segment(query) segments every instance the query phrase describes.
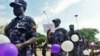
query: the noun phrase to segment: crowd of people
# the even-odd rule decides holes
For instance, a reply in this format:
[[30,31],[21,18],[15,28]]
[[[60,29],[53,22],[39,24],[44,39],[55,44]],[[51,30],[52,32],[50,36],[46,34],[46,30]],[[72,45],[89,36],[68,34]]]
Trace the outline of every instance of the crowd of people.
[[[23,0],[18,0],[20,1],[11,2],[10,5],[13,9],[14,15],[16,16],[5,28],[5,35],[10,39],[11,43],[15,44],[18,49],[18,56],[32,56],[33,52],[34,54],[34,56],[37,56],[37,52],[36,48],[37,50],[37,46],[36,37],[37,37],[36,24],[33,18],[29,17],[30,16],[25,16],[24,14],[26,10],[27,6],[27,3]],[[47,32],[47,38],[44,42],[42,49],[42,55],[45,56],[46,56],[46,51],[48,50],[46,50],[48,46],[48,44],[53,45],[53,44],[57,44],[61,45],[64,41],[68,40],[72,41],[74,44],[74,48],[70,53],[69,51],[69,56],[83,56],[83,52],[85,45],[84,38],[81,36],[79,31],[78,30],[74,30],[74,26],[73,24],[69,25],[69,27],[70,31],[68,31],[64,28],[59,27],[61,23],[61,20],[58,18],[54,19],[52,21],[55,27],[55,31],[54,32],[50,31],[53,29],[49,29]],[[58,53],[56,55],[55,53],[51,53],[51,56],[66,56],[66,52],[62,50]],[[77,42],[74,42],[71,40],[71,36],[74,34],[78,35],[79,39]]]
[[[78,31],[74,30],[74,25],[73,24],[69,25],[70,32],[69,30],[69,33],[66,29],[62,28],[59,27],[61,22],[61,20],[57,18],[51,21],[54,23],[55,27],[55,32],[51,32],[51,30],[48,30],[47,34],[47,38],[48,38],[45,44],[49,44],[54,45],[52,44],[57,44],[61,45],[64,41],[69,40],[73,42],[74,44],[74,49],[70,52],[69,56],[82,56],[84,47],[84,43],[85,44],[83,39]],[[57,54],[53,53],[51,53],[51,56],[66,56],[66,52],[62,50]],[[71,36],[75,34],[79,36],[79,41],[75,42],[74,43],[71,39]],[[43,56],[46,56],[46,51],[43,51]],[[47,46],[44,48],[45,49]]]

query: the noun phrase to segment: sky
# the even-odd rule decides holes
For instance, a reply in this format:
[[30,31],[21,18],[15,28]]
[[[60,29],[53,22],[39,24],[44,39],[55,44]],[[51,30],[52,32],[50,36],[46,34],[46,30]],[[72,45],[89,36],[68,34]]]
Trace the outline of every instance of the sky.
[[[60,18],[62,22],[60,27],[67,28],[65,29],[69,30],[68,27],[70,24],[74,24],[75,25],[75,29],[90,28],[95,28],[99,30],[100,32],[100,21],[99,23],[100,19],[100,0],[25,0],[27,3],[28,4],[27,9],[25,15],[27,15],[33,17],[35,21],[38,26],[38,27],[37,31],[42,33],[45,34],[44,32],[43,25],[43,24],[52,23],[52,20],[56,18]],[[13,10],[9,5],[10,3],[14,1],[15,0],[0,0],[0,25],[4,25],[10,22],[15,16],[13,14]],[[97,35],[96,36],[100,41],[100,34],[99,34]],[[76,19],[75,15],[79,15],[78,16]],[[45,11],[45,13],[42,12]],[[77,26],[78,23],[78,28]],[[77,18],[77,22],[76,20]]]

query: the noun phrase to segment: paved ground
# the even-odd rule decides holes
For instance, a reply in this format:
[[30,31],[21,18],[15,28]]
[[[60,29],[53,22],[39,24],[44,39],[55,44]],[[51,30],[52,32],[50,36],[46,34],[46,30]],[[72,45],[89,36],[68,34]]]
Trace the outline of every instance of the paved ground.
[[[41,52],[39,48],[37,51],[38,56],[42,56],[42,50]],[[50,56],[50,51],[47,51],[46,56]],[[96,55],[96,56],[100,56],[100,55]],[[33,54],[33,56],[34,56],[34,55]]]
[[[38,56],[42,56],[42,51],[38,50],[37,52]],[[49,56],[50,56],[50,51],[47,51],[46,55]],[[33,56],[34,56],[34,55],[33,54]]]

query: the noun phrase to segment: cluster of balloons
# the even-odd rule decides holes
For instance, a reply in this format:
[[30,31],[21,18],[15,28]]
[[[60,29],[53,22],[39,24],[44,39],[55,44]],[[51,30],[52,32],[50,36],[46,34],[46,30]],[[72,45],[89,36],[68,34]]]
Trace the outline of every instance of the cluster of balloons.
[[[79,41],[79,37],[76,34],[72,35],[71,39],[72,41],[69,40],[64,41],[61,45],[58,45],[58,44],[54,44],[51,46],[51,51],[52,53],[59,53],[62,48],[63,51],[67,52],[67,56],[68,56],[68,52],[72,51],[74,47],[74,45],[73,42],[76,42]],[[74,41],[72,42],[72,41]]]
[[62,51],[63,50],[67,52],[68,52],[72,51],[74,46],[72,42],[68,40],[66,41],[64,41],[61,45],[61,46],[57,44],[53,44],[51,47],[51,52],[54,53],[59,53],[59,52],[61,49],[62,47]]
[[5,36],[0,34],[0,56],[18,56],[18,50],[16,46],[14,44],[10,43],[10,42],[9,38]]

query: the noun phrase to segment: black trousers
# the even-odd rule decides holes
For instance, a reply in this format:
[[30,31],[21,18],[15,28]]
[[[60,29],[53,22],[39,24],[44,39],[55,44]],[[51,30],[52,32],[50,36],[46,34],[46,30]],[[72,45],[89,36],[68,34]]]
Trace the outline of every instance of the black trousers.
[[42,56],[46,56],[46,49],[42,49]]

